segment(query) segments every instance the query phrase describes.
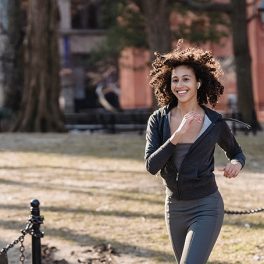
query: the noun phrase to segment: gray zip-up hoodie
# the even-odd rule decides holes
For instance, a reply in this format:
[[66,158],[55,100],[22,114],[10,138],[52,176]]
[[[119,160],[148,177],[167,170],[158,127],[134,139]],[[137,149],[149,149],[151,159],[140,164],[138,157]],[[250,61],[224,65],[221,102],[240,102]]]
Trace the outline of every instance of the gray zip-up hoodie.
[[160,175],[164,179],[164,183],[176,199],[188,200],[201,198],[213,193],[218,189],[215,181],[214,168],[214,155],[215,145],[217,144],[226,152],[226,156],[231,160],[236,160],[240,162],[243,168],[245,161],[245,157],[241,149],[228,126],[220,114],[204,106],[202,106],[211,123],[209,127],[204,132],[191,146],[183,161],[178,171],[173,160],[173,155],[175,147],[169,140],[171,135],[170,130],[168,113],[174,105],[168,105],[156,111],[149,117],[146,135],[146,144],[145,153],[146,167],[149,172],[154,175],[160,171]]

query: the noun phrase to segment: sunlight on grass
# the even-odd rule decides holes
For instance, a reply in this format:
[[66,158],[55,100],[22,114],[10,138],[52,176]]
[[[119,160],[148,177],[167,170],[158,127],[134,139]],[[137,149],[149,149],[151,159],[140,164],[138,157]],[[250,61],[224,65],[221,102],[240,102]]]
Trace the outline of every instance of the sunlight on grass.
[[[174,259],[166,230],[164,219],[164,189],[160,178],[147,174],[143,160],[145,140],[144,136],[129,134],[116,135],[88,134],[78,134],[47,135],[7,134],[0,134],[0,171],[1,193],[0,213],[2,221],[0,221],[0,231],[9,230],[19,231],[19,223],[25,223],[25,213],[28,209],[24,206],[33,198],[38,198],[41,202],[41,212],[46,217],[43,228],[45,232],[45,241],[57,247],[66,254],[70,253],[70,248],[74,246],[81,252],[84,247],[94,245],[98,243],[111,243],[121,255],[116,259],[123,263],[130,263],[163,264],[174,263]],[[224,225],[221,233],[210,259],[210,264],[259,263],[264,262],[264,238],[263,223],[264,217],[262,213],[246,216],[225,216]],[[217,170],[217,181],[227,207],[233,209],[243,209],[263,206],[263,189],[264,185],[263,164],[264,137],[262,133],[256,137],[240,135],[237,140],[243,147],[247,156],[247,164],[239,178],[232,180],[225,179]],[[216,163],[218,167],[226,163],[226,159],[224,153],[217,148],[216,153]]]

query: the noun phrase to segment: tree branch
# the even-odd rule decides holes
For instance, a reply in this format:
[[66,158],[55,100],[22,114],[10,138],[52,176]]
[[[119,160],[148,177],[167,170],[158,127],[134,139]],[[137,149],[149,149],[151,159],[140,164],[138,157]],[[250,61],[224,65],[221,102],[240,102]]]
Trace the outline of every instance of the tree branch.
[[203,3],[191,0],[179,0],[178,2],[185,6],[189,8],[193,11],[208,11],[221,12],[228,13],[228,14],[232,12],[232,4],[230,3],[217,3],[211,2]]
[[141,12],[143,13],[143,5],[142,0],[134,0],[133,2],[137,5]]
[[253,0],[252,2],[246,3],[246,5],[247,7],[252,6],[256,6],[257,2],[257,0]]

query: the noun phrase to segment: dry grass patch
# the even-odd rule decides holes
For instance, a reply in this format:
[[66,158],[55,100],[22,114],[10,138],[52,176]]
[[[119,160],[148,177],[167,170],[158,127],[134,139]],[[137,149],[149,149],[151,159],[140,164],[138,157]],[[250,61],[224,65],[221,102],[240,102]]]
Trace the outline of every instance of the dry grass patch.
[[[101,243],[109,243],[121,254],[115,258],[119,264],[139,263],[156,264],[175,263],[165,229],[164,216],[164,191],[160,179],[149,175],[145,172],[143,159],[145,141],[143,136],[128,134],[115,135],[89,134],[38,134],[34,135],[20,134],[0,134],[0,178],[1,186],[0,219],[1,245],[14,239],[24,225],[28,212],[28,205],[31,199],[36,198],[40,200],[42,213],[45,217],[43,228],[45,235],[43,243],[58,247],[57,258],[64,258],[71,263],[77,264],[77,258],[85,255],[84,251],[89,247]],[[221,234],[210,260],[210,264],[259,263],[264,263],[264,250],[263,213],[247,216],[226,216]],[[263,158],[264,137],[263,133],[255,137],[238,136],[238,140],[244,148],[248,158],[248,162],[241,176],[237,179],[229,181],[218,174],[217,179],[227,207],[231,209],[242,209],[263,206],[263,190],[264,184],[263,167],[264,163]],[[216,160],[219,167],[224,163],[224,155],[217,150]],[[27,248],[27,258],[30,257],[29,247],[30,239],[26,240]],[[14,250],[12,255],[18,254]]]

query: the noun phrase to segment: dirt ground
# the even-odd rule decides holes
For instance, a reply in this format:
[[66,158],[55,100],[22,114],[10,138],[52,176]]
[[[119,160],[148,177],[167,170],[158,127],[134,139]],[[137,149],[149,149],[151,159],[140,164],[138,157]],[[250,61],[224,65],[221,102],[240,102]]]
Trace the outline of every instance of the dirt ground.
[[[159,177],[150,176],[145,172],[143,159],[144,143],[144,136],[130,134],[116,135],[106,135],[83,133],[72,133],[70,134],[38,134],[34,135],[22,134],[0,134],[0,141],[0,243],[1,248],[18,237],[28,218],[30,200],[37,198],[41,204],[41,212],[44,216],[44,223],[41,228],[45,234],[42,240],[43,250],[48,260],[44,263],[75,263],[152,264],[175,263],[168,239],[163,218],[164,202],[164,190]],[[226,216],[222,231],[208,263],[215,264],[264,263],[264,248],[263,213],[246,216]],[[245,209],[263,207],[264,165],[263,159],[264,135],[260,133],[258,137],[239,136],[248,158],[248,163],[239,177],[233,181],[223,177],[216,171],[218,184],[227,209]],[[31,237],[27,235],[25,241],[25,249],[26,263],[31,263]],[[9,263],[19,264],[19,247],[9,250]],[[218,168],[224,164],[224,159],[217,149],[216,159]]]

